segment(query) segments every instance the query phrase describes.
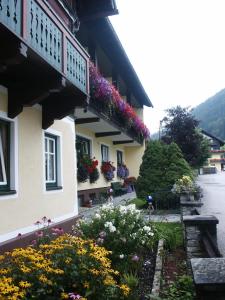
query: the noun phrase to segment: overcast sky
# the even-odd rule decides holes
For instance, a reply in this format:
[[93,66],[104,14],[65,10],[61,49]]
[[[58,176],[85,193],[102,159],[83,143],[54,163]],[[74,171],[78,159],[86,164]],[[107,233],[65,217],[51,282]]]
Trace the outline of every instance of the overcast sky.
[[120,15],[111,17],[110,19],[142,83],[155,108],[145,109],[145,122],[152,133],[158,130],[159,124],[159,120],[163,117],[165,108],[177,105],[194,107],[225,87],[225,0],[116,0]]

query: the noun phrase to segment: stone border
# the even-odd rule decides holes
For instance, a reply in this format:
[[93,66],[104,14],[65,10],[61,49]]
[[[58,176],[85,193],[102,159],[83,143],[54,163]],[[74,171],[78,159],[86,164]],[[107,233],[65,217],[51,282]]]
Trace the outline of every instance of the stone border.
[[153,281],[152,290],[150,296],[150,300],[152,295],[153,298],[154,297],[158,297],[159,295],[161,284],[161,277],[163,265],[163,256],[164,244],[164,240],[162,239],[160,239],[158,243],[158,247],[156,259],[155,272]]

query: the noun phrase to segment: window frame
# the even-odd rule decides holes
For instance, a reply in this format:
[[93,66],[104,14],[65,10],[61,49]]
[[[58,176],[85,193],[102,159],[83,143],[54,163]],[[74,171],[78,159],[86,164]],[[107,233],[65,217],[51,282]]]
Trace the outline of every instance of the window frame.
[[[117,152],[117,166],[121,165],[122,164],[123,164],[124,159],[123,155],[124,157],[124,154],[122,150],[117,150],[116,154]],[[118,160],[120,153],[121,155],[121,163],[119,160],[119,158]]]
[[[57,190],[62,189],[61,183],[62,179],[61,176],[62,178],[61,169],[62,171],[61,164],[61,136],[60,136],[56,134],[51,131],[45,131],[44,134],[44,175],[45,189],[46,191]],[[49,164],[50,162],[49,157],[54,154],[54,180],[49,180]],[[49,141],[54,141],[53,146],[54,144],[54,152],[49,152]],[[46,174],[46,153],[48,156],[47,170],[48,174]],[[46,150],[46,140],[48,141],[47,148]],[[45,176],[48,175],[47,177]]]
[[92,143],[91,139],[88,138],[78,134],[76,136],[76,147],[77,157],[79,154],[77,150],[77,145],[79,141],[79,140],[83,140],[83,141],[88,143],[88,153],[81,153],[81,157],[83,155],[87,155],[90,159],[91,157]]
[[[106,144],[101,144],[101,160],[102,162],[106,162],[109,161],[109,146],[105,145]],[[103,155],[104,157],[103,152],[104,150],[102,149],[106,149],[107,151],[107,160],[104,160],[104,158]]]
[[6,141],[7,145],[6,144],[7,150],[7,165],[5,162],[3,148],[3,143],[1,133],[0,131],[0,157],[2,170],[1,170],[3,177],[4,181],[1,181],[0,184],[0,192],[8,191],[10,190],[11,176],[11,166],[10,159],[11,147],[10,143],[11,139],[11,125],[10,121],[5,120],[1,118],[0,119],[0,123],[6,125],[6,129],[7,133]]

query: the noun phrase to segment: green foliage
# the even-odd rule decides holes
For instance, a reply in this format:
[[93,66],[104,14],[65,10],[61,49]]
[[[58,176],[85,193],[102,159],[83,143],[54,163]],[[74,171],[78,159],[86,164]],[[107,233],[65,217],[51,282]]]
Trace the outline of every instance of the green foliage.
[[180,148],[183,154],[185,159],[192,167],[197,168],[203,165],[205,161],[209,156],[209,145],[207,140],[197,129],[199,122],[192,114],[188,108],[183,108],[178,106],[167,110],[167,116],[163,120],[163,135],[162,139],[165,143],[169,144],[175,142]]
[[193,109],[193,114],[200,122],[199,126],[208,132],[223,140],[225,140],[225,120],[224,116],[225,106],[225,89],[223,89],[212,97],[211,97]]
[[166,249],[173,250],[177,248],[178,247],[183,246],[183,232],[182,225],[179,223],[174,223],[159,222],[155,223],[154,224],[154,225],[160,239],[164,239]]
[[[136,185],[136,191],[139,198],[144,198],[149,194],[156,193],[157,198],[157,192],[161,190],[167,190],[170,195],[170,191],[175,181],[184,175],[192,176],[192,171],[189,165],[184,159],[180,150],[178,146],[174,143],[167,145],[159,141],[152,141],[147,144],[145,152],[142,159],[142,163],[140,167],[140,173]],[[164,192],[165,198],[171,195],[166,196]]]
[[164,299],[167,300],[173,300],[177,299],[182,300],[193,300],[195,296],[194,291],[194,286],[193,281],[191,277],[186,275],[181,275],[183,276],[178,277],[176,281],[173,283],[165,290],[163,292],[162,300]]
[[135,204],[136,208],[139,209],[143,209],[148,207],[147,201],[144,199],[136,198],[131,200],[130,199],[129,204]]

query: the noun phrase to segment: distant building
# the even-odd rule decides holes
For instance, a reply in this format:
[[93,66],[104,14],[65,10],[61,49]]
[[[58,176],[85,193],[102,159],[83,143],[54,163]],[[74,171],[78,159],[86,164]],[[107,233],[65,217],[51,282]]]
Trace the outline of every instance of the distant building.
[[224,145],[224,141],[207,132],[203,130],[202,129],[202,133],[210,142],[210,150],[211,156],[208,160],[208,164],[210,167],[214,167],[219,171],[225,170],[225,150],[224,150],[220,148]]

